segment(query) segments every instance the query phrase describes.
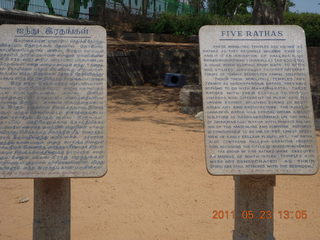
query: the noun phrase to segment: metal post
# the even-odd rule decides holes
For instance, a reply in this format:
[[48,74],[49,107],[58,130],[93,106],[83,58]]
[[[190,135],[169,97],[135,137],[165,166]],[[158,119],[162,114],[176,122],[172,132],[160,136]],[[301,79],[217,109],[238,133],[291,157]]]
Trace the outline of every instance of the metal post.
[[57,178],[53,179],[34,179],[34,212],[33,235],[33,240],[70,240],[70,221],[71,205],[70,182],[70,178]]
[[251,175],[247,176],[234,176],[235,184],[235,229],[233,235],[233,240],[275,240],[273,233],[273,203],[274,197],[275,175]]

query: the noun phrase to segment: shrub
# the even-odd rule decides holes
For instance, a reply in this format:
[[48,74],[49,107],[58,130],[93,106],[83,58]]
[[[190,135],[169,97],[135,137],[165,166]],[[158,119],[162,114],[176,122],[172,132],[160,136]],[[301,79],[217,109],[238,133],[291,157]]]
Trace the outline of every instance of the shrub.
[[285,24],[293,25],[297,25],[303,28],[305,32],[306,36],[307,45],[310,46],[320,46],[320,15],[318,14],[304,13],[299,14],[295,13],[289,13],[285,14]]
[[[139,32],[148,32],[173,34],[182,35],[191,35],[198,34],[199,29],[204,25],[246,25],[251,24],[251,14],[241,15],[237,15],[232,18],[229,18],[216,15],[205,14],[205,13],[197,15],[188,15],[178,16],[171,14],[166,13],[160,15],[156,18],[150,21],[146,21],[145,18],[136,25],[135,30]],[[308,46],[320,46],[320,14],[300,13],[302,14],[294,13],[286,13],[284,17],[285,24],[298,25],[302,27],[305,31],[307,43]]]

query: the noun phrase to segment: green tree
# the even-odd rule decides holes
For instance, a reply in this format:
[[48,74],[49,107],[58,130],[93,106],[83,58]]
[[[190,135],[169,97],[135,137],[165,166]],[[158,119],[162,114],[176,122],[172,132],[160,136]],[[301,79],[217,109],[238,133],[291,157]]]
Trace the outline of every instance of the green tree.
[[294,4],[291,0],[287,0],[286,3],[285,8],[285,12],[290,12],[290,9],[288,8],[293,7],[295,6],[295,2]]
[[177,15],[175,14],[177,14],[177,10],[178,10],[180,2],[177,0],[167,0],[167,4],[168,3],[166,11],[169,13]]
[[208,0],[208,4],[209,12],[220,16],[226,16],[230,17],[239,14],[243,14],[248,13],[247,8],[252,5],[252,1],[250,0]]
[[14,5],[13,9],[27,11],[28,9],[29,4],[30,0],[16,0],[14,4]]
[[[92,0],[92,4],[93,10],[94,15],[98,18],[99,15],[101,15],[105,8],[106,4],[106,0]],[[122,2],[120,1],[122,0],[118,1],[118,2]]]
[[148,2],[150,1],[146,0],[142,0],[142,14],[143,16],[147,16]]
[[44,0],[48,8],[49,12],[49,14],[54,15],[55,14],[53,6],[51,0]]
[[130,13],[131,11],[131,4],[129,0],[129,7],[127,7],[123,0],[114,0],[114,2],[116,2],[120,4],[122,8],[126,13]]
[[[14,5],[13,9],[27,11],[29,6],[30,0],[16,0],[14,4]],[[52,5],[52,4],[51,0],[44,0],[48,8],[49,12],[49,14],[55,14],[54,9]]]
[[[69,2],[67,16],[71,18],[79,18],[80,10],[81,6],[82,6],[87,9],[89,1],[92,1],[93,12],[94,18],[98,19],[99,14],[101,14],[101,9],[104,10],[106,4],[106,0],[70,0]],[[61,0],[63,1],[61,2],[64,6],[65,3],[65,0]],[[50,1],[52,0],[48,0]]]
[[283,22],[283,15],[286,9],[287,1],[288,0],[254,0],[253,15],[253,24],[282,24]]
[[[68,8],[67,17],[74,18],[76,19],[79,18],[81,4],[81,0],[70,0],[69,3]],[[63,1],[63,5],[65,2],[66,1]]]
[[256,9],[260,9],[260,15],[264,15],[263,12],[264,10],[268,16],[273,15],[273,11],[284,11],[288,12],[290,7],[296,6],[291,0],[280,0],[282,1],[274,0],[218,0],[208,0],[208,4],[209,12],[221,16],[225,16],[230,17],[239,14],[244,14],[248,13],[248,8]]
[[200,13],[201,9],[205,8],[204,7],[204,5],[205,1],[203,0],[189,0],[189,4],[190,4],[194,12],[194,14],[196,14]]

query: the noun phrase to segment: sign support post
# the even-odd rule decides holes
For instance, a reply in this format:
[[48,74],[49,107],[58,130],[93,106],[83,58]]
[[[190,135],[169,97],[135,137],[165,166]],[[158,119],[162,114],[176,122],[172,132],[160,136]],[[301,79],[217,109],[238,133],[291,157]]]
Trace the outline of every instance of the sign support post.
[[250,175],[246,176],[234,176],[235,184],[235,228],[233,236],[233,240],[275,240],[273,233],[273,222],[274,224],[273,207],[274,197],[275,175]]
[[70,178],[54,178],[52,179],[47,178],[43,179],[34,179],[34,209],[33,240],[70,240],[71,208],[71,195]]

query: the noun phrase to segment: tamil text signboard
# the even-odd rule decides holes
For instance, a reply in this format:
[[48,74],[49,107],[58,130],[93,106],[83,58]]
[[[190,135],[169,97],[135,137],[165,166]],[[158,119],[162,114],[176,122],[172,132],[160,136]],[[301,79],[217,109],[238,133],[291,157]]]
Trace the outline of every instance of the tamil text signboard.
[[11,178],[95,177],[104,175],[106,170],[106,33],[104,28],[95,26],[62,26],[26,25],[0,25],[0,178]]

